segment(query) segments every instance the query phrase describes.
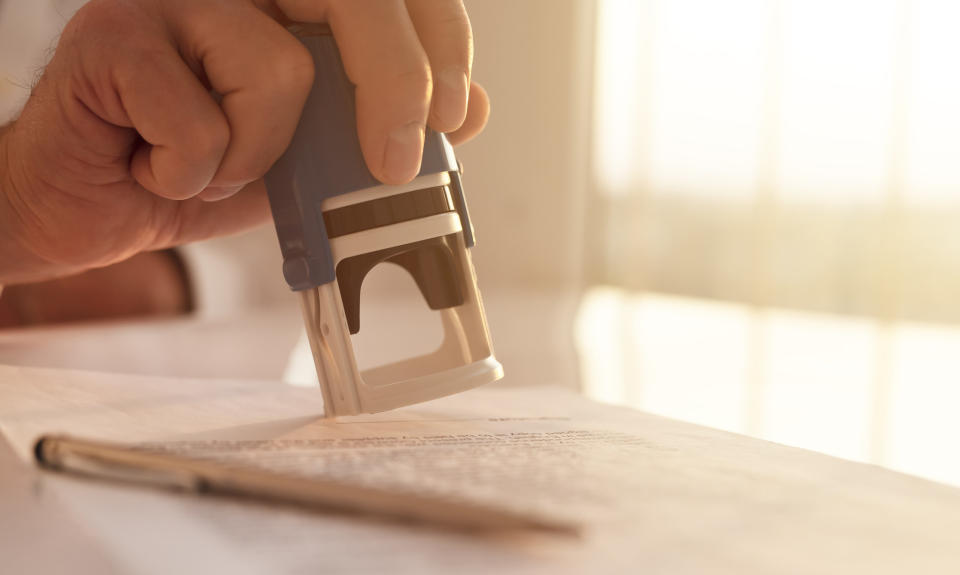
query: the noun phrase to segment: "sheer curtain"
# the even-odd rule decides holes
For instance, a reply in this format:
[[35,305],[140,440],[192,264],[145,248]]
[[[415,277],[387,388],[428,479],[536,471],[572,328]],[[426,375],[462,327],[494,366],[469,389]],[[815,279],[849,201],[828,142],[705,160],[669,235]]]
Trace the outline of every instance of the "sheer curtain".
[[657,291],[839,313],[941,322],[960,320],[960,234],[953,233],[960,210],[960,75],[953,71],[960,56],[960,3],[927,0],[607,0],[599,2],[593,163],[597,193],[593,223],[604,242],[590,272],[594,281]]
[[960,107],[960,2],[921,0],[597,0],[594,79],[593,187],[588,216],[587,278],[596,287],[586,298],[578,326],[586,390],[595,397],[960,483],[960,466],[939,462],[917,445],[960,432],[944,405],[960,401],[960,337],[953,325],[960,320]]

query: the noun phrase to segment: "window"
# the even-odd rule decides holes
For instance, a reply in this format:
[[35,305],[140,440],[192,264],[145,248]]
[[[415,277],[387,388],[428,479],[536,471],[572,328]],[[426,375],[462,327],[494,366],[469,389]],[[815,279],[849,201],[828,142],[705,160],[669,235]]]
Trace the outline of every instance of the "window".
[[593,192],[588,215],[588,280],[597,287],[587,297],[577,326],[590,394],[657,412],[960,483],[960,468],[935,460],[935,443],[960,431],[939,405],[956,404],[960,369],[960,247],[960,75],[953,71],[960,54],[960,2],[923,0],[597,0],[594,77]]
[[960,55],[960,5],[951,2],[892,0],[604,0],[599,3],[597,21],[594,170],[597,191],[591,221],[598,255],[590,264],[591,279],[597,283],[742,302],[839,313],[941,322],[960,320],[960,235],[953,233],[960,209],[960,75],[949,72]]

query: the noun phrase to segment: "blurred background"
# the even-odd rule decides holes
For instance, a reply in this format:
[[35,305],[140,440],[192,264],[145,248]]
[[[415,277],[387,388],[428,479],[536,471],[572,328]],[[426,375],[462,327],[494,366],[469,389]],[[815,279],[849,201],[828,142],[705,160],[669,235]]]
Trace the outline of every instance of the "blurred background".
[[[491,128],[483,138],[464,148],[482,240],[478,252],[484,284],[539,282],[541,290],[566,285],[579,295],[572,331],[580,360],[579,385],[593,398],[960,484],[960,460],[952,441],[960,435],[960,331],[960,232],[960,78],[952,69],[960,54],[960,4],[934,0],[635,0],[470,2],[477,38],[477,77],[489,85],[495,106]],[[542,318],[543,333],[567,322],[562,296],[557,298],[552,319]],[[516,234],[498,237],[491,228],[505,217]]]
[[[478,238],[474,256],[499,358],[508,370],[507,385],[556,384],[581,389],[590,397],[960,485],[960,459],[952,442],[960,433],[960,230],[960,76],[952,69],[960,56],[960,3],[943,0],[466,0],[476,35],[475,77],[490,93],[494,109],[487,132],[458,151]],[[282,280],[274,231],[266,228],[241,236],[190,247],[194,273],[202,278],[198,308],[208,317],[226,317],[241,310],[294,304]],[[55,43],[56,30],[82,1],[0,0],[0,113],[14,114]],[[397,279],[386,275],[366,297],[391,309]]]
[[576,326],[585,390],[596,398],[960,484],[960,461],[952,441],[960,435],[960,333],[955,326],[960,316],[960,234],[956,233],[960,206],[960,80],[951,70],[960,53],[960,4],[933,0],[724,0],[600,0],[593,11],[592,139],[586,220],[585,295]]

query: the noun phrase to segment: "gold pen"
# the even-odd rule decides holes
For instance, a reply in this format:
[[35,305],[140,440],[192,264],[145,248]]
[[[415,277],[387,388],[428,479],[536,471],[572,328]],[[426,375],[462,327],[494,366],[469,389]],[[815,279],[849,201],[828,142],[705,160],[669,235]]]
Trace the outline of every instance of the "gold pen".
[[405,520],[410,520],[476,531],[535,530],[570,535],[579,535],[580,526],[563,520],[508,510],[468,501],[367,486],[327,477],[301,477],[276,473],[252,467],[230,465],[173,454],[149,451],[126,445],[80,439],[62,435],[46,435],[36,442],[34,451],[37,462],[42,468],[98,478],[123,481],[188,492],[232,495]]

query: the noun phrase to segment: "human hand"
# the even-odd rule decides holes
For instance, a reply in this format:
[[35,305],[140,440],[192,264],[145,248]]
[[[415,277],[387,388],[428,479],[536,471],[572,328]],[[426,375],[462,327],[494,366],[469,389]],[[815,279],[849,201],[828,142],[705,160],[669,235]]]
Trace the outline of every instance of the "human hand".
[[313,64],[308,52],[283,26],[293,21],[329,24],[337,40],[348,75],[356,86],[358,130],[363,154],[372,173],[387,184],[409,181],[418,171],[424,124],[448,133],[455,144],[476,135],[487,121],[488,101],[481,88],[470,82],[472,51],[470,25],[461,0],[94,0],[81,9],[66,27],[55,53],[19,119],[0,134],[0,285],[41,280],[120,262],[138,253],[243,230],[270,218],[261,177],[288,146],[313,80]]

